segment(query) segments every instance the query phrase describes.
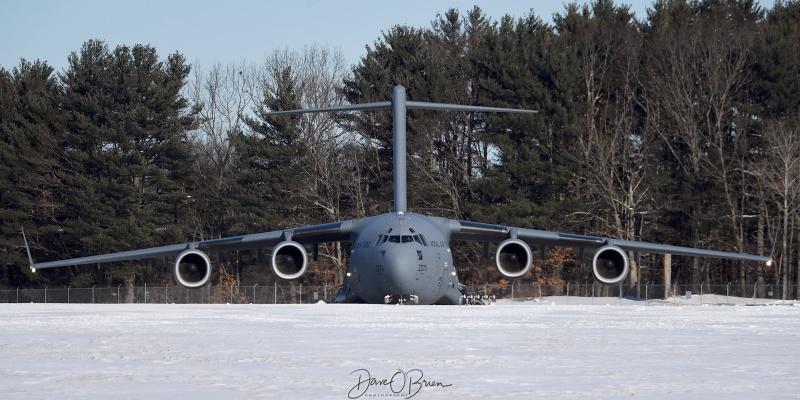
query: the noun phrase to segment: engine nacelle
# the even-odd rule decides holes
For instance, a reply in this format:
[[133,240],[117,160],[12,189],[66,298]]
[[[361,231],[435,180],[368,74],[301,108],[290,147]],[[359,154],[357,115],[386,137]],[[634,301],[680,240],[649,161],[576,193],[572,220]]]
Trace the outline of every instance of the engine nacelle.
[[176,281],[181,285],[188,288],[198,288],[207,284],[210,280],[212,273],[211,263],[209,258],[204,252],[194,249],[190,249],[182,252],[176,258],[174,266],[174,273]]
[[308,257],[305,248],[297,242],[290,241],[286,241],[278,244],[273,250],[270,259],[270,263],[273,274],[277,277],[283,280],[294,280],[299,278],[306,273],[308,265]]
[[517,239],[507,239],[498,245],[495,258],[496,264],[499,271],[505,278],[518,278],[527,274],[531,270],[532,256],[530,248],[524,241]]
[[620,283],[627,278],[630,269],[628,256],[621,248],[611,245],[607,245],[597,250],[594,255],[593,260],[593,272],[597,280],[605,284],[611,285]]

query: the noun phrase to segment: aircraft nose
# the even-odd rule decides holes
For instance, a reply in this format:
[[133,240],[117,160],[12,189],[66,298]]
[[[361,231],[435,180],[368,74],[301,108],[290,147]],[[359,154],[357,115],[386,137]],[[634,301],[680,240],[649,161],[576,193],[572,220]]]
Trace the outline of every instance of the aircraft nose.
[[385,274],[390,282],[396,285],[404,285],[409,283],[415,276],[417,267],[416,258],[416,253],[412,251],[408,251],[404,249],[394,249],[391,251],[387,251],[384,257]]

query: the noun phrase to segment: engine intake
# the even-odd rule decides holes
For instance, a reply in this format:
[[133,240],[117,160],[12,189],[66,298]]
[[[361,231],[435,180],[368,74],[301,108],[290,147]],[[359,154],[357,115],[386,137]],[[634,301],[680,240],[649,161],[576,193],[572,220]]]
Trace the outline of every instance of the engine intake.
[[181,285],[188,288],[198,288],[207,284],[210,280],[212,272],[211,263],[209,258],[204,252],[194,249],[182,251],[176,258],[174,266],[174,273],[176,281]]
[[597,280],[605,284],[611,285],[620,283],[626,279],[629,273],[629,260],[627,255],[621,248],[611,245],[607,245],[597,250],[593,258],[593,272]]
[[498,270],[505,278],[518,278],[527,274],[531,268],[532,257],[530,248],[524,241],[517,239],[507,239],[498,245],[495,259]]
[[280,242],[273,250],[271,255],[270,262],[273,274],[277,277],[284,280],[294,280],[299,278],[306,273],[308,265],[308,257],[305,248],[297,242]]

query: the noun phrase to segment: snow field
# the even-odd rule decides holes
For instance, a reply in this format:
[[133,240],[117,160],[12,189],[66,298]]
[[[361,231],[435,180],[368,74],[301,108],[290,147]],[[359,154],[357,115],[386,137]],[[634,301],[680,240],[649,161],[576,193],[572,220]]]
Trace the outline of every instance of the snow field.
[[0,304],[0,398],[218,399],[223,398],[414,398],[425,399],[474,398],[615,398],[634,395],[640,398],[712,399],[800,398],[800,306],[683,306],[676,302],[618,305],[619,299],[593,299],[594,305],[563,305],[563,298],[544,299],[540,302],[501,301],[491,306],[304,305]]

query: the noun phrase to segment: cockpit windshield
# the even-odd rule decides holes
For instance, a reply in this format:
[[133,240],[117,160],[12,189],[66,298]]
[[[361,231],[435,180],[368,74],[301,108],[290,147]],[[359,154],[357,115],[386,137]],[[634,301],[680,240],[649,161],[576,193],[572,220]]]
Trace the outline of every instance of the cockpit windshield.
[[413,243],[415,242],[423,246],[428,246],[427,242],[423,235],[380,235],[377,241],[378,246],[379,245],[387,242],[392,243],[400,244]]

